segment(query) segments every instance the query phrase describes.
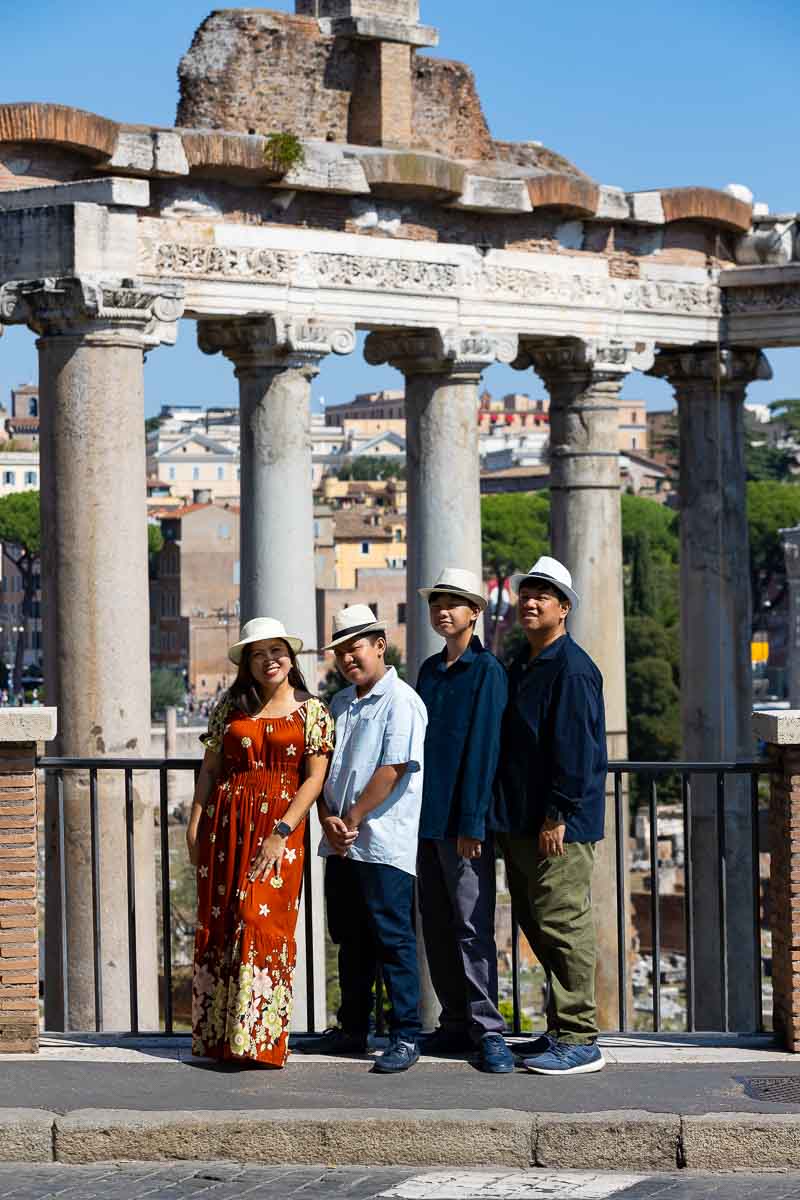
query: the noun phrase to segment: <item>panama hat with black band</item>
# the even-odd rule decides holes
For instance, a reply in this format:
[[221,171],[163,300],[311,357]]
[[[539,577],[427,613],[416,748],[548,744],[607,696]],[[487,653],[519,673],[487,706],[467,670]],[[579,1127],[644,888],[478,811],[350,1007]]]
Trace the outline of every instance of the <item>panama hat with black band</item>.
[[334,615],[332,626],[332,637],[330,642],[321,648],[325,651],[334,650],[339,646],[349,641],[367,634],[379,633],[385,636],[385,624],[377,620],[371,608],[365,604],[356,604],[342,609]]
[[465,569],[450,567],[446,567],[441,572],[437,581],[432,587],[420,588],[418,593],[429,602],[432,596],[443,594],[455,596],[462,598],[482,611],[487,608],[487,601],[482,593],[478,577],[472,572]]

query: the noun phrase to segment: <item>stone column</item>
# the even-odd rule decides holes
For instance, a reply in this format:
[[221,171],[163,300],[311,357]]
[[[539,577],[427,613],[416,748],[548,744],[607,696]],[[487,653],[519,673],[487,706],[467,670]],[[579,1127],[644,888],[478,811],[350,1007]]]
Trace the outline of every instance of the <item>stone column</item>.
[[[679,413],[681,540],[681,681],[684,754],[687,760],[730,761],[751,756],[751,591],[746,507],[743,408],[747,383],[772,376],[766,358],[757,350],[731,351],[708,347],[686,351],[662,350],[651,371],[675,387]],[[697,1016],[698,1028],[722,1029],[724,1018],[720,967],[716,803],[713,781],[694,780],[693,826]],[[754,1028],[755,1014],[752,981],[754,961],[750,896],[751,862],[751,813],[746,780],[728,784],[726,800],[728,947],[735,952],[735,966],[729,970],[728,999],[730,1027],[740,1030]]]
[[[348,354],[356,345],[353,327],[329,328],[310,319],[267,317],[200,322],[198,329],[199,346],[206,354],[221,352],[234,364],[240,390],[241,459],[241,623],[259,615],[279,619],[311,649],[317,642],[310,411],[311,383],[322,359],[330,353]],[[318,1029],[325,1026],[324,912],[321,859],[312,860],[312,890],[314,930],[315,1022]],[[310,1028],[301,969],[297,972],[294,1027],[301,1030]],[[300,655],[310,690],[317,691],[317,656],[314,652]],[[305,952],[305,907],[298,918],[297,937],[301,968]],[[316,813],[312,814],[312,846],[315,852],[320,837]]]
[[770,780],[769,825],[770,851],[769,909],[772,945],[773,1030],[787,1051],[800,1053],[800,710],[752,713],[753,730],[757,738],[765,742],[775,771]]
[[365,358],[372,364],[388,362],[406,376],[406,428],[408,495],[407,630],[408,680],[414,684],[421,662],[441,648],[441,640],[430,627],[427,606],[417,590],[433,582],[445,565],[465,567],[482,577],[478,396],[481,373],[495,361],[510,362],[517,355],[517,336],[456,331],[430,331],[370,334],[365,345]]
[[[0,293],[0,321],[27,324],[39,334],[41,418],[42,598],[44,614],[46,693],[58,707],[60,730],[55,752],[68,757],[147,756],[150,746],[149,610],[144,469],[143,355],[148,348],[175,339],[182,303],[180,286],[69,277],[7,284]],[[59,862],[52,795],[47,804],[46,1021],[48,1028],[90,1029],[95,1027],[89,785],[88,773],[64,773],[65,861]],[[119,772],[101,772],[98,783],[103,1022],[106,1029],[130,1028],[124,794]],[[154,854],[154,818],[149,780],[134,779],[139,1017],[141,1028],[158,1027]],[[62,1009],[59,885],[60,871],[65,872],[68,1013]]]
[[39,987],[38,804],[35,767],[37,743],[52,740],[56,730],[56,710],[52,708],[0,709],[0,1053],[37,1052],[39,1040]]
[[[567,622],[571,634],[596,662],[603,676],[609,759],[624,760],[627,756],[627,730],[624,611],[617,398],[625,378],[632,369],[646,369],[652,361],[653,346],[574,339],[526,346],[526,354],[550,392],[551,542],[553,555],[569,568],[582,604]],[[606,837],[598,851],[593,887],[598,944],[597,999],[600,1028],[616,1028],[619,1023],[619,979],[617,953],[617,884],[613,790],[610,781],[606,810]],[[630,915],[629,878],[625,877],[626,910]]]
[[[427,605],[417,590],[435,581],[444,566],[460,566],[482,577],[482,558],[478,429],[479,385],[482,372],[495,361],[511,362],[519,349],[515,335],[430,331],[369,334],[364,355],[372,365],[388,362],[406,376],[407,506],[407,678],[413,686],[423,661],[442,647],[441,639],[431,630]],[[440,1009],[430,977],[422,939],[417,941],[421,984],[421,1017],[424,1031],[435,1028]]]
[[788,686],[789,704],[791,709],[800,709],[800,525],[792,528],[780,530],[782,548],[784,555],[789,593],[789,630],[787,642],[788,658]]

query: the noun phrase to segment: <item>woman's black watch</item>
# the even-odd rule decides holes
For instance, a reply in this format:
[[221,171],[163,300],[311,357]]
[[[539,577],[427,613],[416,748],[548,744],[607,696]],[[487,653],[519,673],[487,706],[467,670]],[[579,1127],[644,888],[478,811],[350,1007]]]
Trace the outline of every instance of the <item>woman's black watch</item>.
[[284,839],[288,838],[292,832],[292,828],[284,821],[276,821],[274,828],[274,833]]

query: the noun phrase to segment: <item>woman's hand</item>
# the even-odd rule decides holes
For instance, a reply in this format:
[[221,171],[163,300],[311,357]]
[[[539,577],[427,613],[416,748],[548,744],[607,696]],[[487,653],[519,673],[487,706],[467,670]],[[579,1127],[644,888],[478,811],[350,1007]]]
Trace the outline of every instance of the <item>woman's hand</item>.
[[271,870],[274,866],[276,876],[280,876],[282,862],[286,847],[286,840],[276,833],[265,838],[258,852],[252,861],[248,877],[252,881],[258,881],[265,882]]
[[196,868],[198,867],[200,858],[200,853],[198,833],[197,827],[190,824],[187,828],[186,838],[188,854],[191,865]]

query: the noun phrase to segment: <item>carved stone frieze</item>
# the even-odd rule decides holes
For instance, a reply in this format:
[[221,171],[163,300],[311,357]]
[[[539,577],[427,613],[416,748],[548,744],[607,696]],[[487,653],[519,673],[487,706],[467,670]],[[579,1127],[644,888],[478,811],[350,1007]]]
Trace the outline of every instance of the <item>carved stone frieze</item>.
[[792,283],[761,286],[728,288],[724,290],[724,307],[727,314],[732,315],[744,314],[749,315],[800,312],[800,283]]
[[145,348],[164,343],[173,344],[177,336],[177,323],[183,313],[183,284],[178,282],[146,283],[131,279],[99,279],[82,276],[70,276],[10,282],[0,288],[0,323],[24,324],[43,336],[84,336],[110,342],[133,338]]
[[758,380],[768,380],[772,378],[772,369],[766,356],[758,349],[732,349],[709,346],[683,350],[672,349],[660,351],[650,369],[651,374],[665,379],[674,386],[678,394],[693,392],[708,393],[710,388],[719,387],[723,390],[739,390],[743,393],[749,383]]
[[365,344],[365,359],[372,365],[389,363],[406,374],[425,373],[441,373],[478,376],[489,366],[497,362],[510,364],[518,355],[518,337],[508,332],[451,329],[370,333]]
[[147,276],[243,280],[283,285],[440,296],[466,296],[568,308],[590,308],[713,317],[721,313],[720,290],[714,283],[620,279],[584,274],[532,270],[485,260],[469,263],[331,252],[280,250],[253,246],[233,247],[166,241],[145,237],[140,240],[139,270]]
[[222,353],[234,363],[238,370],[258,367],[293,368],[316,372],[320,361],[331,353],[343,355],[351,353],[355,346],[355,328],[347,324],[334,325],[317,321],[312,317],[271,315],[263,317],[202,321],[198,325],[198,343],[201,350],[208,354]]

